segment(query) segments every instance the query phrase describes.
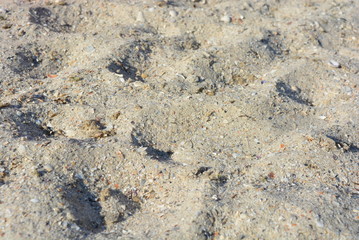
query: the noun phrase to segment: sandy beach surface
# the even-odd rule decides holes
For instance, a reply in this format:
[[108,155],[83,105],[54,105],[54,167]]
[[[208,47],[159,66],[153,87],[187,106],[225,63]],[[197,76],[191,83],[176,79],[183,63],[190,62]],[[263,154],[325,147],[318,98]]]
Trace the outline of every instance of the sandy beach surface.
[[216,239],[359,239],[359,0],[71,0],[0,0],[0,239]]

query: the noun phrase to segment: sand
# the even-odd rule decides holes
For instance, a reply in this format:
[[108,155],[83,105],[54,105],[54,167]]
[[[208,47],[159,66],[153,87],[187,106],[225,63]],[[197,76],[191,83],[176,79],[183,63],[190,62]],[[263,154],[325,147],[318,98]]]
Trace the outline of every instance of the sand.
[[0,6],[0,239],[358,239],[359,233],[359,130],[359,34],[358,1],[290,0],[180,0],[176,1],[134,0],[1,0]]

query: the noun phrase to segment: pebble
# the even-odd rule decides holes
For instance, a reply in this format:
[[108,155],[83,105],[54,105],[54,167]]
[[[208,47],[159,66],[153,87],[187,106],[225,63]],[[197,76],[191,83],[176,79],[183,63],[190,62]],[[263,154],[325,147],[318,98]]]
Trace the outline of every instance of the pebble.
[[54,4],[55,3],[57,5],[63,6],[67,4],[66,1],[60,0],[55,0]]
[[176,17],[178,14],[176,11],[172,10],[170,12],[169,10],[169,15],[172,17]]
[[89,53],[91,53],[95,52],[96,48],[95,50],[95,47],[94,47],[91,45],[86,47],[86,51]]
[[83,180],[84,179],[84,175],[81,173],[76,173],[74,176],[75,178],[79,180]]
[[293,86],[292,85],[291,90],[295,92],[299,92],[299,88],[295,86]]
[[70,212],[67,212],[66,214],[66,218],[70,221],[75,221],[76,219],[74,215]]
[[74,224],[71,224],[70,228],[76,231],[79,231],[80,229],[80,228],[77,224],[73,223]]
[[53,171],[54,168],[52,168],[54,167],[48,164],[45,164],[47,165],[43,165],[45,166],[43,167],[45,171],[49,172]]
[[61,225],[66,228],[67,226],[68,228],[69,222],[68,221],[65,221],[61,222]]
[[352,88],[348,87],[350,86],[345,86],[344,89],[343,89],[346,94],[351,95],[352,93]]
[[329,63],[329,65],[335,68],[340,68],[341,67],[340,63],[334,60],[330,60]]
[[139,12],[137,15],[136,21],[139,22],[145,22],[146,21],[144,16],[143,12]]
[[217,201],[218,199],[219,201],[219,197],[217,195],[213,195],[212,198],[212,199]]
[[185,79],[192,83],[195,83],[200,82],[200,78],[199,77],[194,75],[191,75],[189,76]]
[[224,17],[223,15],[220,19],[220,21],[226,23],[230,23],[231,21],[231,17],[226,15]]
[[25,154],[26,152],[27,151],[25,146],[23,145],[19,145],[17,149],[19,154]]
[[139,81],[135,81],[137,82],[133,82],[133,86],[137,88],[145,86],[144,85],[144,83]]
[[320,215],[318,215],[316,219],[316,223],[317,227],[322,228],[324,227],[324,222],[322,220]]
[[37,199],[31,199],[30,201],[33,203],[38,203],[40,201]]
[[60,213],[61,211],[61,209],[56,207],[52,209],[54,210],[53,211],[56,213]]

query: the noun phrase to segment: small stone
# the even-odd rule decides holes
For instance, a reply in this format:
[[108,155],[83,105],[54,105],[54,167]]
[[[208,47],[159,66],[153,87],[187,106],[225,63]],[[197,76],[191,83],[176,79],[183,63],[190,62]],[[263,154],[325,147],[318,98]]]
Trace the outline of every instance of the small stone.
[[92,53],[96,50],[95,47],[94,47],[91,45],[86,47],[86,51],[89,53]]
[[199,77],[194,75],[191,75],[187,77],[186,80],[192,83],[195,83],[200,82],[200,78]]
[[142,73],[141,76],[141,78],[145,79],[148,78],[148,74],[144,73]]
[[84,179],[84,175],[81,173],[76,173],[74,176],[75,178],[79,180],[83,180]]
[[299,92],[299,88],[295,86],[291,86],[291,90],[295,92]]
[[0,102],[0,108],[4,108],[9,106],[12,104],[8,103],[4,103]]
[[348,87],[350,86],[345,86],[343,89],[346,94],[351,95],[352,93],[352,88]]
[[1,27],[4,29],[10,29],[12,26],[12,24],[8,23],[4,25]]
[[45,166],[43,167],[45,171],[49,172],[53,171],[54,168],[52,168],[54,167],[48,164],[45,164],[47,165],[43,165]]
[[231,17],[227,15],[223,16],[220,18],[220,21],[226,23],[230,23],[231,21]]
[[60,0],[56,0],[55,3],[57,5],[63,6],[67,5],[66,1]]
[[136,21],[139,22],[145,22],[146,20],[144,16],[143,12],[139,12],[137,15]]
[[37,199],[31,199],[30,202],[34,203],[38,203],[40,201]]
[[79,231],[80,229],[80,227],[76,224],[74,223],[70,225],[70,228],[76,231]]
[[137,104],[134,108],[134,109],[138,111],[144,108],[142,106]]
[[329,63],[329,65],[335,68],[340,68],[341,67],[340,63],[334,60],[330,60]]
[[75,221],[76,219],[74,215],[70,212],[67,212],[66,214],[66,218],[70,221]]
[[126,82],[124,78],[120,76],[119,79],[120,82],[125,83]]
[[61,211],[61,209],[57,207],[53,208],[53,211],[56,213],[60,213]]
[[207,90],[206,93],[208,96],[214,96],[216,92],[213,90]]
[[119,111],[115,112],[114,115],[113,113],[111,117],[112,119],[113,120],[117,120],[121,114],[121,113],[122,112]]
[[107,189],[103,189],[100,193],[100,197],[99,198],[101,202],[105,202],[111,195],[110,189],[109,188],[105,188]]
[[173,10],[171,10],[170,12],[169,10],[169,15],[174,18],[175,17],[179,14],[175,11]]
[[25,146],[23,145],[19,145],[17,149],[20,155],[21,154],[25,154],[26,152],[27,151]]
[[219,199],[217,195],[213,195],[212,198],[212,199],[218,201],[216,200],[220,200]]
[[317,227],[322,228],[324,227],[324,223],[321,218],[319,214],[316,219],[316,223]]

